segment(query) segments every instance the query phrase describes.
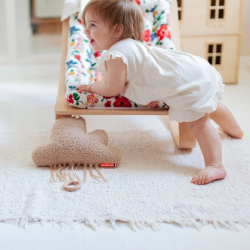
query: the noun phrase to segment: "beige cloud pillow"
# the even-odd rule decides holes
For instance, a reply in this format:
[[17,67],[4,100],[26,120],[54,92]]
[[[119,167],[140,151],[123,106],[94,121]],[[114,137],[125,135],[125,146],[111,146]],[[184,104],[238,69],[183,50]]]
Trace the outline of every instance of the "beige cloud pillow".
[[96,130],[90,133],[87,133],[85,120],[82,117],[78,119],[71,117],[64,117],[55,121],[54,125],[52,129],[48,143],[39,146],[35,148],[32,154],[32,159],[37,166],[49,166],[52,168],[57,165],[65,166],[67,164],[73,165],[86,164],[90,164],[92,169],[92,164],[97,165],[101,163],[115,163],[119,164],[121,161],[121,154],[119,149],[108,145],[108,134],[103,130]]

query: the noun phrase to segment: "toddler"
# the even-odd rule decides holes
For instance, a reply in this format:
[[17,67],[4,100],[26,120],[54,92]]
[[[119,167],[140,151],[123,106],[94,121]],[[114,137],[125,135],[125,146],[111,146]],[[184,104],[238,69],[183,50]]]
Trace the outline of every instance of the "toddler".
[[143,17],[140,9],[135,0],[91,0],[86,6],[83,13],[83,23],[85,27],[85,32],[94,50],[105,50],[98,61],[97,68],[105,79],[101,81],[97,81],[89,85],[80,85],[75,88],[80,92],[96,93],[105,97],[121,95],[137,103],[144,105],[157,100],[163,100],[169,107],[169,119],[186,123],[198,141],[205,161],[205,168],[192,178],[191,182],[200,185],[206,184],[214,180],[225,178],[227,173],[222,163],[222,151],[220,138],[218,132],[210,123],[210,117],[219,125],[219,129],[235,138],[241,138],[243,133],[230,111],[223,104],[219,103],[224,87],[220,74],[204,58],[180,51],[147,46],[142,41],[141,36],[143,28]]

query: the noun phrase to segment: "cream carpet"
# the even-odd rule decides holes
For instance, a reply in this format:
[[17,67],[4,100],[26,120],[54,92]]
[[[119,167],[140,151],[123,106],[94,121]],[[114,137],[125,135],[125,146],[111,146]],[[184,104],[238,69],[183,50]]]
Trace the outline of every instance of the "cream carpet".
[[[238,230],[243,226],[250,227],[250,167],[235,146],[237,140],[233,140],[221,133],[223,148],[223,159],[228,175],[224,180],[212,182],[206,185],[196,185],[190,182],[192,176],[204,167],[202,155],[198,146],[192,150],[178,150],[175,146],[169,131],[165,130],[161,131],[116,130],[109,132],[109,144],[120,148],[122,152],[122,162],[117,169],[100,169],[102,173],[108,182],[99,181],[90,177],[88,172],[87,181],[80,190],[71,193],[62,189],[63,183],[57,182],[50,182],[50,172],[48,167],[39,168],[34,165],[31,158],[32,151],[35,146],[48,141],[50,131],[13,131],[0,131],[0,221],[15,224],[25,228],[31,221],[58,223],[64,231],[74,227],[75,223],[84,223],[96,227],[105,225],[106,221],[110,221],[114,227],[117,220],[128,222],[135,229],[149,227],[155,230],[161,230],[161,222],[174,222],[184,226],[191,226],[200,229],[204,223],[212,223],[215,227],[224,226],[228,228]],[[81,169],[76,171],[80,177],[84,175]]]

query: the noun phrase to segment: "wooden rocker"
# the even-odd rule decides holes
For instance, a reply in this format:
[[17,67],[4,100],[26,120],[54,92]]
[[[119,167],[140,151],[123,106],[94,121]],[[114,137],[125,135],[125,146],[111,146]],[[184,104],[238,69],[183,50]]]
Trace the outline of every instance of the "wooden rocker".
[[[69,28],[69,18],[64,20],[62,24],[62,53],[61,64],[60,79],[58,93],[56,102],[55,107],[55,118],[58,119],[62,117],[74,115],[76,116],[89,115],[168,115],[168,110],[164,109],[156,109],[152,110],[146,109],[122,109],[87,109],[77,108],[69,106],[65,100],[66,87],[65,82],[65,75],[66,65],[65,65],[67,53],[68,36]],[[189,149],[195,147],[196,143],[196,140],[190,129],[188,127],[185,122],[181,123],[174,121],[169,121],[172,134],[178,148],[181,149]],[[180,50],[180,38],[178,22],[177,1],[172,1],[170,20],[170,23],[172,32],[172,36],[174,40],[176,49]]]

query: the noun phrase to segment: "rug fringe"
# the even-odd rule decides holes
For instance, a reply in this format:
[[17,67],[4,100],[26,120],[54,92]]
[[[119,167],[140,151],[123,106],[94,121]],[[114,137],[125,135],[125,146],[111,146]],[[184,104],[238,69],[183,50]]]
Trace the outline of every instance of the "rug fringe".
[[[80,182],[86,183],[87,171],[87,169],[89,169],[90,176],[94,179],[101,181],[98,179],[102,179],[105,182],[107,182],[106,178],[103,176],[99,168],[98,169],[98,164],[81,164],[77,163],[77,164],[72,163],[67,166],[67,164],[58,164],[50,165],[50,169],[51,177],[50,182],[55,182],[60,181],[58,182],[74,181],[78,180]],[[76,170],[81,166],[79,165],[83,165],[83,180],[76,174]],[[98,175],[93,174],[93,166],[95,166],[95,169]],[[86,166],[89,165],[89,168]]]
[[44,227],[44,223],[49,223],[53,225],[53,226],[58,225],[60,228],[61,232],[66,232],[70,230],[76,228],[74,227],[80,223],[82,223],[90,227],[94,230],[98,230],[101,226],[107,226],[108,221],[116,231],[117,225],[115,224],[119,221],[124,223],[128,223],[133,231],[144,230],[148,230],[150,227],[154,232],[159,232],[164,230],[164,224],[169,223],[175,223],[182,227],[191,227],[196,228],[199,232],[203,227],[205,225],[211,224],[217,229],[222,227],[230,230],[240,232],[243,228],[250,229],[250,223],[242,222],[226,221],[218,220],[210,221],[188,220],[183,220],[177,221],[179,220],[163,221],[139,221],[135,220],[123,221],[114,219],[102,220],[85,219],[61,221],[57,220],[51,220],[43,218],[41,219],[24,216],[24,217],[12,219],[0,219],[0,223],[1,222],[12,224],[17,226],[23,229],[27,229],[29,222],[39,222],[42,227]]

